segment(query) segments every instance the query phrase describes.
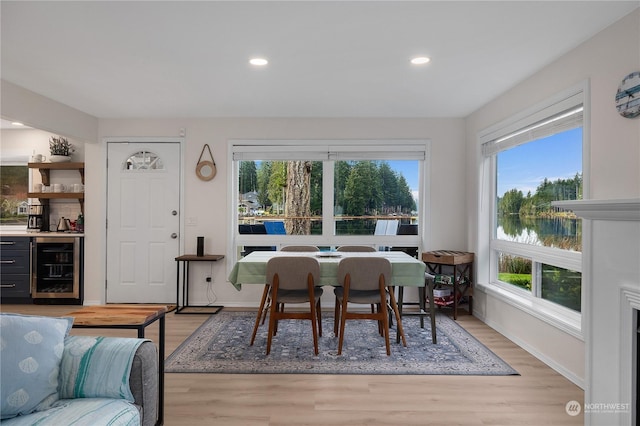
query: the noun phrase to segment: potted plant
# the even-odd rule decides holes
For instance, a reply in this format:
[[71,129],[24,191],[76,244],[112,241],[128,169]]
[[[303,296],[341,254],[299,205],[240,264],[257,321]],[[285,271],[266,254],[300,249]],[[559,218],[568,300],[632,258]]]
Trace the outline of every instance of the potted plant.
[[68,139],[61,136],[52,136],[49,141],[50,149],[50,162],[63,162],[70,161],[71,157],[70,156],[74,151],[73,146],[68,140]]

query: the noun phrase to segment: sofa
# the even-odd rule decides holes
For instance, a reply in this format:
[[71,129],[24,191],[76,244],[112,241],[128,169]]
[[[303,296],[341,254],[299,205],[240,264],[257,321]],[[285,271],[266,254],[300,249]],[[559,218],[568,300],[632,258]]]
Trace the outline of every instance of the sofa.
[[62,425],[112,426],[155,425],[157,420],[158,396],[158,355],[156,345],[147,339],[106,337],[69,336],[74,318],[60,318],[0,313],[0,341],[1,393],[0,422],[2,426],[43,425],[57,426]]

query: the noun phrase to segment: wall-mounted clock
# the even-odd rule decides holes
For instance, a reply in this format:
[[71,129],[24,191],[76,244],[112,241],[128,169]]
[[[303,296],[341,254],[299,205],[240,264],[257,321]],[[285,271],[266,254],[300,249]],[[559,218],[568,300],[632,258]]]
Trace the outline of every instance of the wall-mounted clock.
[[615,99],[616,101],[616,107],[619,114],[626,118],[634,118],[640,116],[640,71],[636,71],[624,77],[618,88]]

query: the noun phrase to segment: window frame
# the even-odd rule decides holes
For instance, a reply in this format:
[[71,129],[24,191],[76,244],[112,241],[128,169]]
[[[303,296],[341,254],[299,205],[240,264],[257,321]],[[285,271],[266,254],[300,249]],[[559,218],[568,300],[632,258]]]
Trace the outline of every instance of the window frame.
[[[231,208],[230,228],[227,237],[228,273],[238,259],[238,247],[242,245],[260,245],[279,246],[293,244],[309,244],[319,246],[332,246],[362,244],[369,244],[377,246],[416,246],[420,254],[422,247],[428,246],[430,219],[428,214],[429,198],[429,182],[426,177],[430,176],[430,140],[422,139],[346,140],[264,140],[228,140],[228,156],[230,189],[228,203]],[[354,235],[332,235],[335,223],[334,208],[334,167],[337,160],[417,160],[419,164],[418,212],[419,224],[419,235],[368,236]],[[323,216],[322,235],[247,235],[238,233],[237,197],[238,187],[239,160],[300,160],[323,161],[323,197],[322,206]]]
[[[33,170],[28,168],[29,159],[28,155],[7,155],[0,158],[0,166],[7,167],[23,167],[27,168],[27,191],[30,192],[33,184],[32,176]],[[0,223],[0,229],[4,231],[13,231],[26,229],[27,225],[27,218],[24,223],[16,224],[6,224]],[[26,201],[29,206],[31,203],[31,199],[27,197]]]
[[[589,189],[589,111],[589,81],[584,81],[553,96],[478,133],[479,168],[480,172],[479,198],[481,205],[478,217],[478,285],[489,294],[550,324],[580,339],[584,339],[584,316],[580,313],[540,297],[540,264],[547,264],[583,273],[583,253],[549,247],[542,247],[496,239],[497,191],[497,155],[502,149],[486,150],[486,144],[553,116],[579,103],[583,105],[582,118],[582,157],[583,199],[588,199]],[[532,260],[532,288],[530,292],[499,280],[497,276],[498,257],[500,252],[526,258]],[[581,295],[583,310],[586,292],[582,284]],[[583,246],[586,242],[585,230],[583,227]]]

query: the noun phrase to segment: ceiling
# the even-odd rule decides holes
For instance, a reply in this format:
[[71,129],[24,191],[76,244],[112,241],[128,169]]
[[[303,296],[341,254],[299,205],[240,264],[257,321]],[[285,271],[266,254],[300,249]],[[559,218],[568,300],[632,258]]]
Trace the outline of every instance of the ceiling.
[[[100,118],[209,117],[464,117],[528,77],[639,6],[640,1],[494,1],[338,1],[135,1],[1,1],[1,77],[5,80]],[[431,56],[431,62],[421,66],[410,65],[409,59],[417,55]],[[266,57],[270,64],[259,69],[247,63],[254,56]]]

